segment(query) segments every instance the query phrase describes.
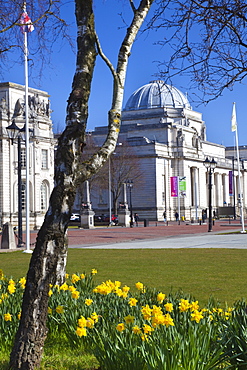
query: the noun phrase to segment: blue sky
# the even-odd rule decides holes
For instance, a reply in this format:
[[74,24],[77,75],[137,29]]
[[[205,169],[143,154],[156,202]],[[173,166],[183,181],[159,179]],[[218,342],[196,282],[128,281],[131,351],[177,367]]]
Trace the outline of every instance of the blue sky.
[[[197,106],[193,101],[193,91],[187,90],[186,85],[187,79],[181,76],[173,80],[173,84],[183,92],[188,94],[188,98],[194,110],[201,112],[207,128],[207,140],[227,146],[234,146],[234,135],[231,131],[231,121],[232,103],[236,102],[239,141],[239,145],[247,145],[247,129],[245,109],[247,88],[246,83],[235,85],[233,91],[225,91],[223,96],[205,106],[203,105]],[[29,85],[47,91],[51,97],[52,118],[55,130],[62,130],[65,124],[66,104],[70,91],[75,67],[75,54],[65,42],[59,42],[52,48],[52,65],[46,67],[39,85],[30,77]],[[163,38],[165,31],[161,29],[156,32],[152,31],[139,35],[132,50],[127,74],[124,104],[132,93],[141,86],[155,79],[158,71],[157,62],[163,60],[169,53],[169,49],[153,44]],[[115,67],[118,50],[122,39],[125,33],[125,26],[119,14],[121,11],[127,22],[130,16],[128,1],[112,0],[95,0],[96,28],[104,51]],[[89,109],[89,119],[87,129],[92,130],[97,126],[107,125],[107,113],[111,106],[112,86],[112,80],[110,72],[99,58],[95,70]],[[1,83],[7,81],[24,84],[24,67],[16,65],[9,70],[11,71],[4,73]],[[70,25],[72,36],[76,37],[76,29],[74,15],[74,4],[71,0],[63,5],[62,16]],[[30,37],[37,37],[34,30]]]

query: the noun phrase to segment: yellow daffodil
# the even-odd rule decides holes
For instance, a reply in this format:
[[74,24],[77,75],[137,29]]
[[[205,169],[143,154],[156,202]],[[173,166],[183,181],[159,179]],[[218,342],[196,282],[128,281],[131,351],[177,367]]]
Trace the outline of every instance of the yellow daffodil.
[[72,284],[76,283],[77,282],[81,279],[80,278],[77,274],[72,274],[71,279]]
[[166,311],[168,312],[172,312],[173,310],[173,304],[168,302],[168,304],[167,302],[164,306]]
[[72,285],[68,287],[68,289],[71,293],[72,292],[76,291],[76,287]]
[[135,319],[135,317],[130,315],[129,315],[125,317],[124,318],[124,319],[126,323],[127,324],[134,323]]
[[126,286],[123,286],[122,290],[124,293],[128,293],[130,289],[130,287],[129,287],[125,285]]
[[157,301],[160,303],[162,303],[164,300],[166,296],[164,293],[160,292],[161,293],[158,293],[157,297]]
[[67,283],[65,283],[61,285],[59,289],[62,291],[67,291],[69,288]]
[[8,287],[8,292],[11,294],[15,293],[16,288],[14,284],[9,284]]
[[81,316],[79,320],[78,318],[78,326],[82,328],[87,326],[87,321],[85,317],[83,316]]
[[203,320],[203,315],[200,311],[196,310],[192,313],[191,314],[191,319],[192,321],[196,321],[198,324],[202,318]]
[[97,269],[92,269],[92,272],[91,270],[92,275],[98,274],[96,273],[98,272]]
[[143,291],[144,291],[144,287],[143,283],[139,282],[138,281],[135,285],[138,290]]
[[76,333],[79,337],[86,336],[87,336],[87,332],[85,327],[77,327],[76,332]]
[[190,305],[190,311],[194,312],[192,311],[198,311],[199,310],[199,306],[198,301],[194,301],[196,302],[192,302]]
[[179,305],[180,312],[185,312],[189,310],[191,306],[188,300],[182,299],[181,298]]
[[59,315],[60,314],[64,313],[64,309],[63,306],[59,305],[56,307],[56,311]]
[[224,314],[226,320],[228,320],[231,316],[231,312],[225,311]]
[[4,313],[4,320],[7,321],[12,321],[12,315],[10,313],[6,313],[5,315]]
[[152,330],[153,332],[154,330],[150,325],[144,324],[143,327],[143,332],[146,334],[151,334]]
[[174,326],[174,322],[172,318],[169,313],[167,314],[165,314],[164,317],[164,324],[166,327],[170,326]]
[[91,318],[95,321],[93,322],[98,322],[98,318],[99,316],[95,313],[97,312],[93,312],[91,315]]
[[115,281],[114,285],[115,283],[115,287],[119,288],[121,286],[121,282],[119,281]]
[[54,292],[50,289],[48,293],[48,296],[51,297],[53,293]]
[[80,279],[85,279],[85,274],[81,273],[83,274],[80,274]]
[[152,315],[158,315],[163,314],[161,307],[159,307],[155,305],[153,305],[152,311]]
[[25,287],[26,282],[26,278],[24,277],[23,277],[19,280],[19,284],[20,284],[22,289],[26,288]]
[[152,311],[152,309],[148,306],[150,305],[145,305],[147,306],[143,306],[141,310],[142,313],[145,320],[147,320],[151,319]]
[[91,299],[85,299],[85,305],[90,306],[93,302],[93,300]]
[[140,328],[136,325],[136,327],[135,325],[132,329],[132,332],[135,334],[141,334],[142,332]]
[[147,334],[142,334],[141,337],[142,341],[148,341],[149,339]]
[[136,305],[138,301],[137,299],[133,298],[129,298],[129,302],[128,302],[131,307],[133,306],[137,306]]
[[94,323],[95,323],[93,319],[89,317],[88,317],[86,321],[86,327],[89,328],[93,328],[94,327]]
[[157,314],[153,316],[152,319],[152,325],[155,329],[158,325],[164,325],[165,316],[162,314]]
[[103,295],[107,295],[111,293],[113,290],[113,288],[109,282],[105,282],[99,285],[95,288],[93,290],[94,293],[98,293]]
[[121,332],[125,330],[125,324],[123,323],[119,323],[116,328],[119,332]]
[[74,290],[71,294],[73,299],[78,299],[80,294],[80,292],[75,290],[75,292]]

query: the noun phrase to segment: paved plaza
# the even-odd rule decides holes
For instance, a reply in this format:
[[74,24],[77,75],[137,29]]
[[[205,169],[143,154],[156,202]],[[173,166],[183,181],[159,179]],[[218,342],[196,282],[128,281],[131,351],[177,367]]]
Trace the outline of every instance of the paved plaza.
[[[209,233],[207,224],[191,224],[184,222],[179,223],[169,221],[168,225],[161,222],[151,222],[147,228],[140,222],[139,227],[128,228],[115,226],[109,227],[96,227],[91,230],[85,229],[81,229],[75,226],[68,229],[68,239],[70,248],[111,249],[141,249],[150,248],[154,249],[169,248],[228,248],[247,249],[247,234],[240,233],[242,228],[238,221],[225,221],[217,220],[213,227],[213,231]],[[34,246],[37,233],[32,231],[31,236],[32,249]],[[0,249],[1,252],[6,252],[11,250]]]
[[241,225],[237,222],[228,222],[216,221],[212,232],[208,233],[208,224],[201,225],[181,223],[179,226],[176,222],[169,223],[167,227],[161,223],[153,223],[148,227],[135,227],[131,229],[114,227],[91,230],[69,230],[69,247],[74,248],[107,249],[141,249],[150,248],[154,249],[171,248],[228,248],[247,249],[247,234],[235,233],[242,230]]

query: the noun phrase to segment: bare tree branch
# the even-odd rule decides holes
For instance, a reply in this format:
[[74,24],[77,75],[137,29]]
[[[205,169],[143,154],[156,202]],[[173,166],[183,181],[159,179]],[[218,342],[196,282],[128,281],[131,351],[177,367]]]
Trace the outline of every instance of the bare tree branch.
[[200,99],[205,102],[212,100],[221,95],[225,88],[231,89],[234,83],[241,81],[245,78],[246,72],[247,50],[247,30],[246,26],[247,14],[247,6],[246,1],[242,0],[237,1],[233,0],[226,2],[223,0],[209,0],[201,2],[197,0],[190,0],[185,2],[177,0],[170,0],[167,13],[167,1],[161,0],[159,3],[160,6],[150,23],[150,27],[164,28],[168,34],[164,41],[159,42],[160,45],[169,45],[173,51],[169,59],[159,63],[160,75],[167,80],[171,80],[174,76],[183,74],[191,78],[190,88],[198,88],[201,93]]
[[78,31],[77,38],[78,51],[76,69],[67,106],[66,128],[59,138],[55,161],[55,183],[44,222],[38,234],[34,251],[31,259],[23,301],[20,323],[11,355],[10,369],[18,370],[33,370],[40,366],[44,343],[47,333],[46,325],[50,284],[60,283],[64,280],[68,246],[67,237],[67,229],[75,197],[77,185],[95,174],[102,166],[115,148],[120,127],[120,119],[122,107],[125,77],[131,48],[138,32],[154,0],[141,0],[118,53],[118,62],[116,72],[117,78],[113,79],[114,84],[112,102],[112,106],[109,112],[109,118],[108,135],[102,147],[91,157],[81,163],[81,153],[85,145],[85,137],[88,114],[88,102],[91,90],[91,85],[97,52],[96,47],[96,39],[93,8],[92,0],[75,0],[77,27]]

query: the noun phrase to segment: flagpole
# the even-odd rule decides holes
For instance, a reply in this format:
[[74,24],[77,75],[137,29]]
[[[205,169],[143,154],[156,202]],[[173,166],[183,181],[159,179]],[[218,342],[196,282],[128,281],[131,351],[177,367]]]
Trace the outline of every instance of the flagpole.
[[244,223],[244,218],[243,203],[242,190],[240,174],[240,166],[239,153],[238,134],[237,125],[236,114],[236,110],[235,103],[233,103],[232,123],[232,131],[235,131],[236,147],[237,153],[237,157],[238,175],[238,179],[239,179],[238,183],[238,187],[240,198],[240,202],[241,220],[242,228],[241,233],[246,233]]
[[[25,137],[26,151],[26,205],[25,203],[26,209],[26,248],[24,252],[28,253],[32,253],[32,250],[30,248],[30,235],[29,214],[29,207],[30,209],[29,200],[29,117],[28,96],[28,57],[27,36],[27,32],[23,32],[24,34],[24,63],[25,69],[24,67],[25,73],[25,127],[26,131],[25,133],[26,139]],[[26,4],[24,1],[23,11],[26,12]]]

